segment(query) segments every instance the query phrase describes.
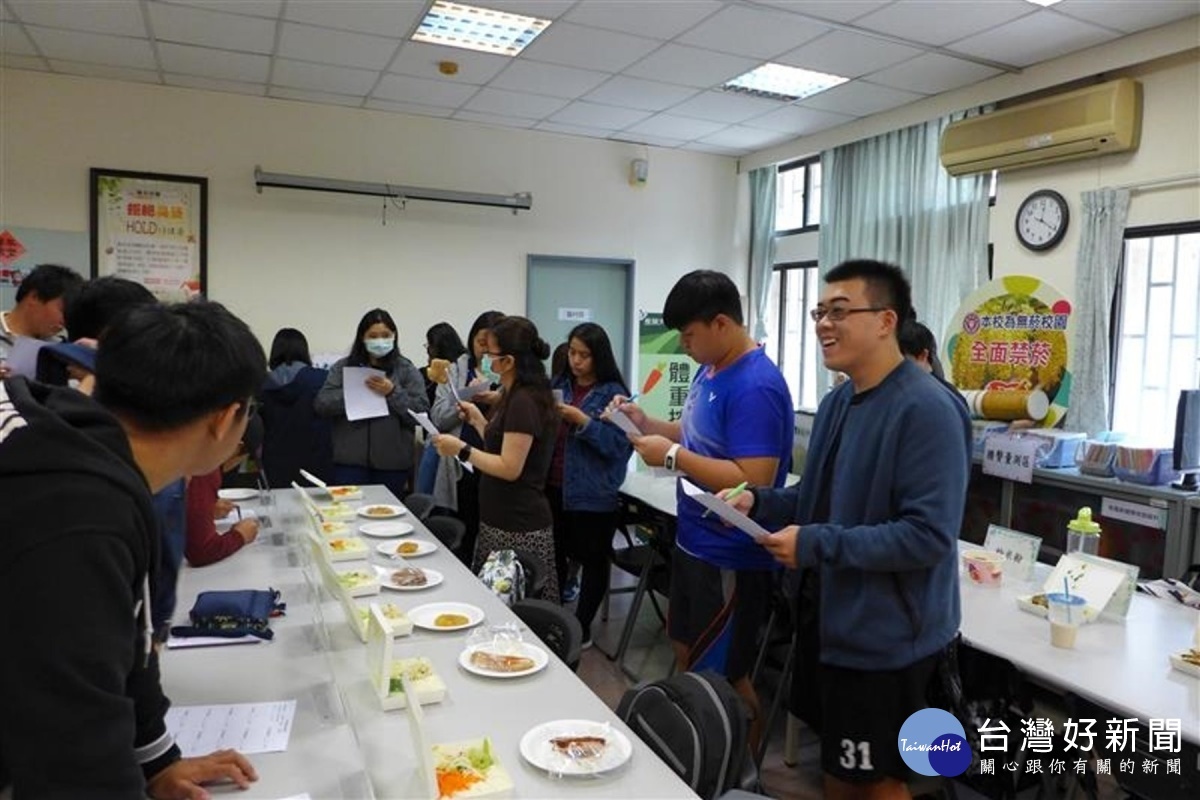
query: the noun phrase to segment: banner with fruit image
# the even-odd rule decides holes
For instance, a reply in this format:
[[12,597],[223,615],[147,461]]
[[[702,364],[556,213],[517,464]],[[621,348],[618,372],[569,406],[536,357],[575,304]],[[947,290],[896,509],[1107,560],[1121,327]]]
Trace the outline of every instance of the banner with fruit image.
[[1046,428],[1060,425],[1067,411],[1071,387],[1070,354],[1072,307],[1060,291],[1036,278],[1016,275],[994,280],[976,290],[961,304],[943,340],[943,359],[950,380],[962,391],[975,418],[1010,421],[1025,420]]
[[678,331],[669,329],[664,325],[661,312],[647,312],[643,310],[639,316],[638,380],[630,385],[631,390],[638,393],[637,403],[652,417],[675,422],[681,417],[690,384],[695,374],[696,363],[683,352]]
[[114,275],[140,283],[162,301],[171,302],[185,301],[206,291],[207,178],[92,169],[90,175],[92,277]]

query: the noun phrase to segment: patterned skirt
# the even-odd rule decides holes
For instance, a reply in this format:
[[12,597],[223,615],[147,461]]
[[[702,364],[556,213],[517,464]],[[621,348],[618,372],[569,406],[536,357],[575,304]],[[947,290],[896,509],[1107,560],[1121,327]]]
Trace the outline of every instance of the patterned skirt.
[[481,522],[473,560],[473,572],[478,574],[489,553],[499,550],[510,549],[518,551],[521,555],[536,562],[536,567],[545,578],[545,586],[541,598],[560,604],[560,597],[555,562],[555,551],[552,527],[526,532],[509,532]]

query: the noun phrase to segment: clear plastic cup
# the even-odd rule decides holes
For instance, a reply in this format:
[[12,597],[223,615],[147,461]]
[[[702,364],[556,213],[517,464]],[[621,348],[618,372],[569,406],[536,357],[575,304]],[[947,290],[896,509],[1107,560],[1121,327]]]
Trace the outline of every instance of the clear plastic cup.
[[1078,630],[1084,621],[1084,611],[1087,601],[1081,596],[1062,593],[1049,593],[1047,597],[1051,645],[1069,650],[1075,647]]

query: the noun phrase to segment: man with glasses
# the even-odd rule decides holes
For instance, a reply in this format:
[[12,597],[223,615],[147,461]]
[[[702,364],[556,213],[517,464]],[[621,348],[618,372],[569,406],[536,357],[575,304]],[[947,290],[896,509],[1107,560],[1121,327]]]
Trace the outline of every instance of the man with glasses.
[[[815,419],[803,482],[787,490],[758,489],[729,501],[774,531],[764,546],[785,566],[802,571],[797,663],[792,690],[793,712],[810,721],[820,734],[826,798],[908,798],[908,771],[896,746],[900,727],[912,713],[929,706],[928,693],[938,667],[954,645],[960,621],[956,543],[961,526],[971,459],[970,424],[963,405],[948,389],[902,355],[897,329],[912,315],[910,285],[899,267],[874,261],[848,261],[828,272],[819,306],[811,311],[825,366],[849,377],[822,401]],[[805,664],[805,655],[817,650],[820,664]]]
[[246,325],[216,303],[198,302],[173,306],[141,305],[117,316],[103,332],[97,352],[95,397],[18,378],[0,382],[0,600],[0,639],[6,647],[0,662],[0,793],[10,786],[14,797],[113,797],[196,798],[207,796],[201,784],[226,780],[246,789],[257,776],[247,759],[232,750],[183,759],[165,725],[168,700],[163,696],[151,633],[151,589],[157,578],[160,543],[149,494],[184,476],[210,472],[229,456],[245,433],[250,402],[267,371],[263,350]]

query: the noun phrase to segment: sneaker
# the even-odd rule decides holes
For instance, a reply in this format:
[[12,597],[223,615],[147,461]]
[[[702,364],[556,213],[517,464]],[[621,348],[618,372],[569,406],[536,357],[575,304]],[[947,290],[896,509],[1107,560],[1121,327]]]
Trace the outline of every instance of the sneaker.
[[562,603],[568,603],[576,601],[580,593],[580,582],[578,578],[570,578],[560,595]]

